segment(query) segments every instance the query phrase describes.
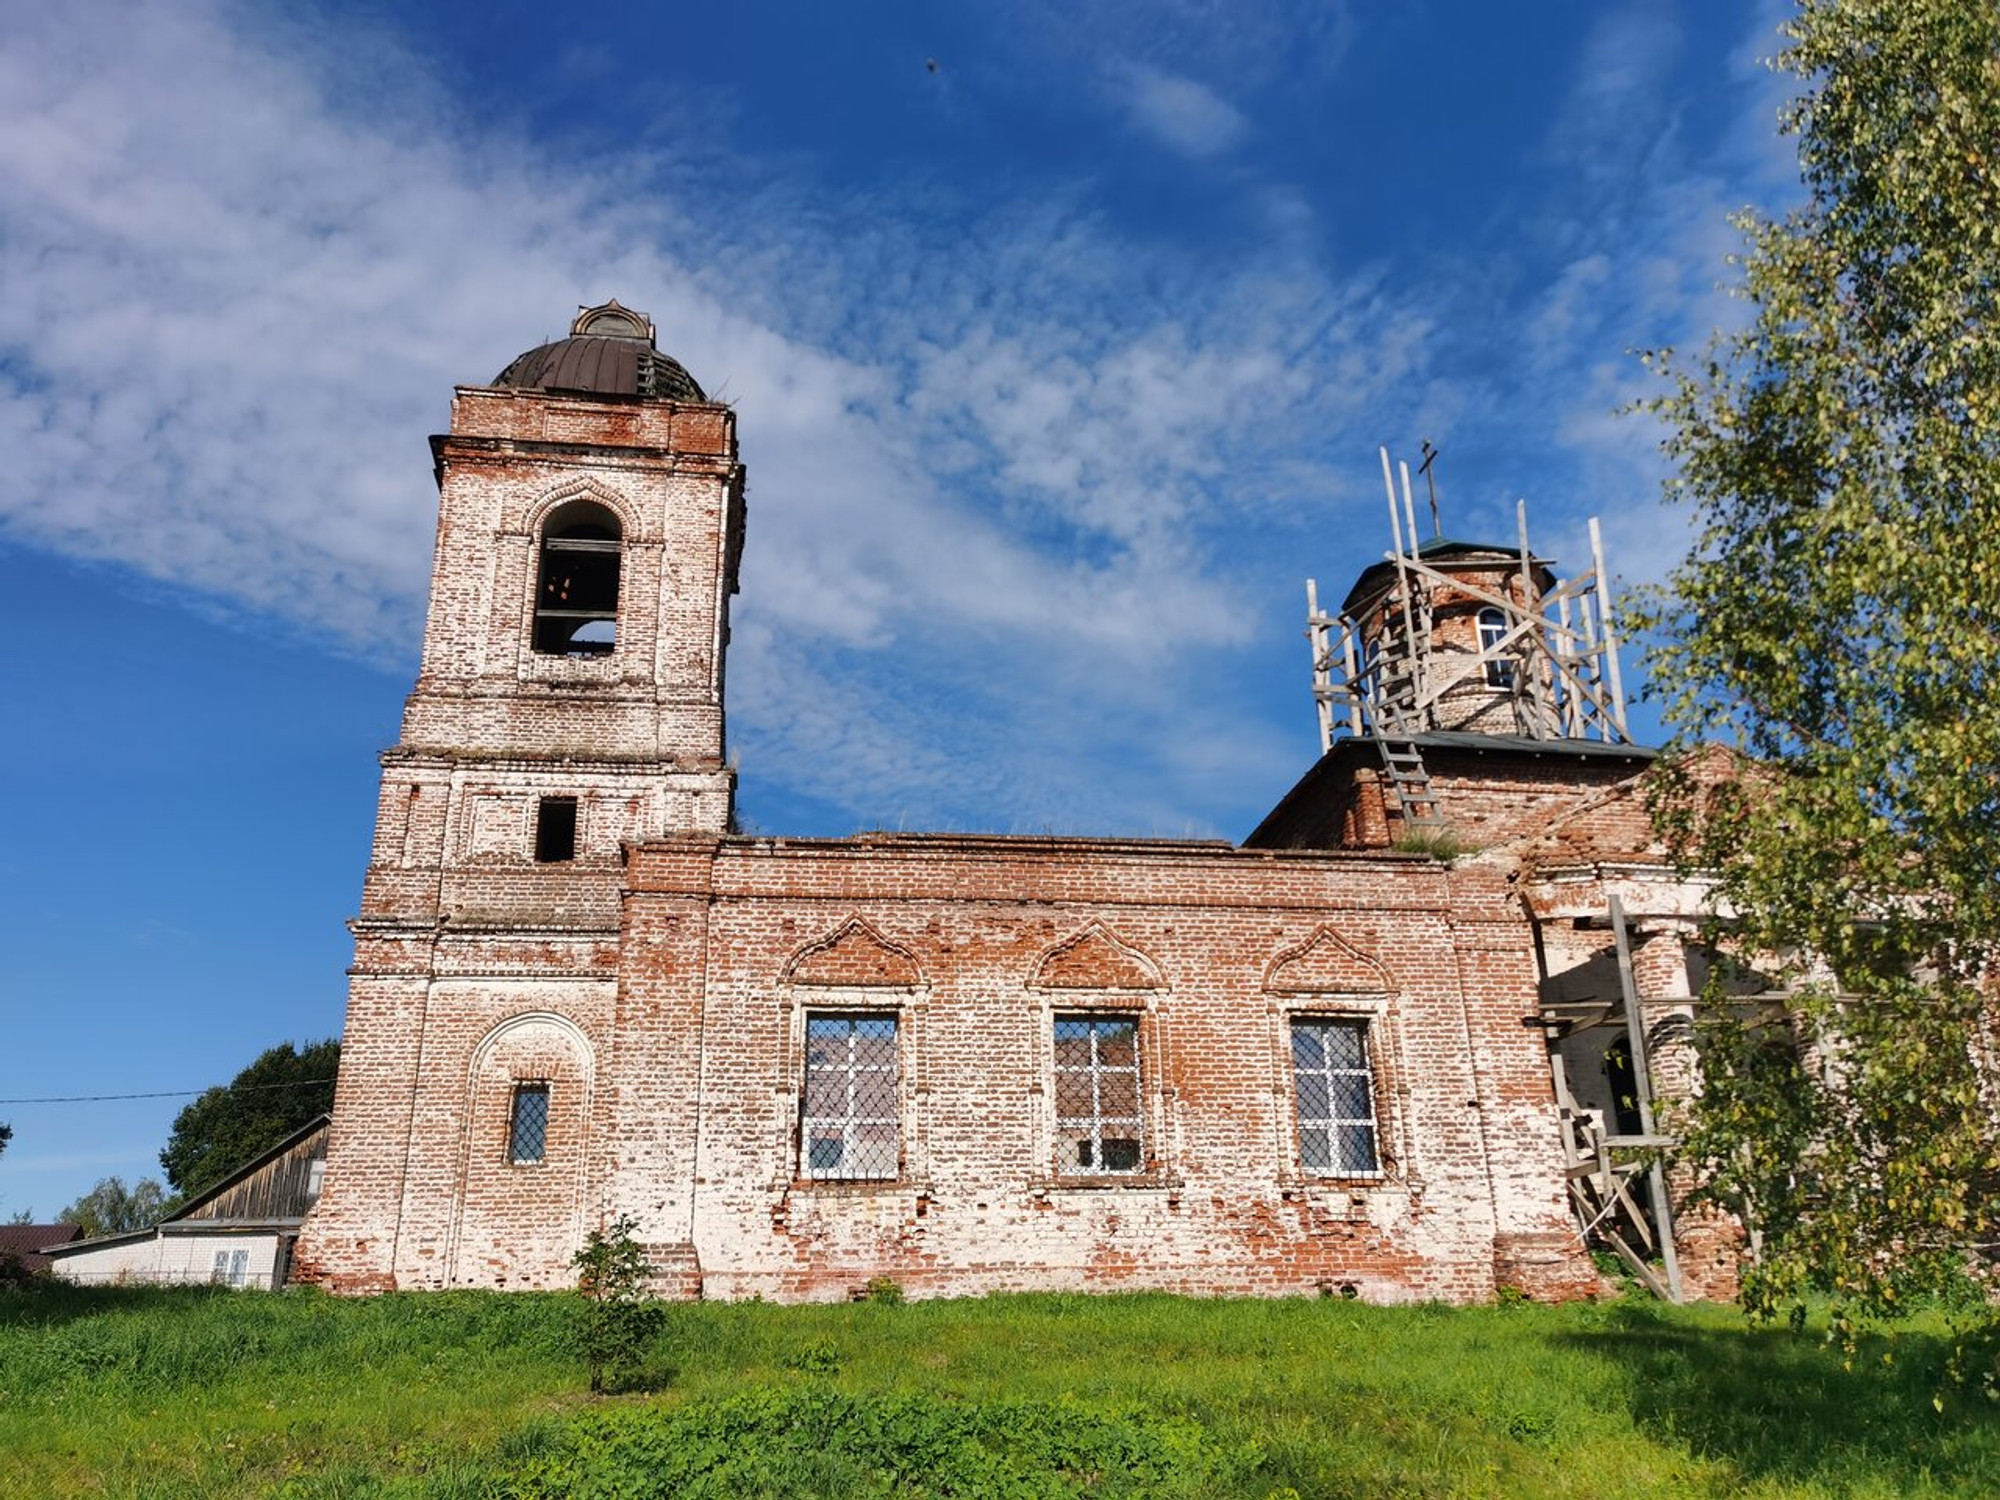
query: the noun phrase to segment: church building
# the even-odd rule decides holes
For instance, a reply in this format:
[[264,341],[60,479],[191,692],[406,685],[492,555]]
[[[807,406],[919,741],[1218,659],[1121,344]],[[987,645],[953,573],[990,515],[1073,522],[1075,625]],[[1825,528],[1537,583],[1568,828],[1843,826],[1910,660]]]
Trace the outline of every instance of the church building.
[[[421,665],[397,745],[385,753],[322,1190],[292,1254],[293,1277],[340,1289],[573,1286],[572,1257],[591,1230],[629,1215],[668,1296],[839,1300],[886,1276],[912,1297],[1039,1289],[1346,1295],[1381,1300],[1588,1296],[1600,1285],[1582,1231],[1621,1224],[1635,1260],[1678,1267],[1665,1187],[1606,1149],[1653,1129],[1625,1116],[1633,1068],[1685,1009],[1693,900],[1654,847],[1637,788],[1652,754],[1627,742],[1601,564],[1567,585],[1526,544],[1417,543],[1408,487],[1388,490],[1396,550],[1364,568],[1338,614],[1311,613],[1324,754],[1242,847],[1219,841],[866,833],[837,840],[738,834],[725,738],[725,663],[747,517],[734,414],[658,347],[650,320],[611,301],[453,400],[449,432],[432,440],[441,505]],[[1691,1291],[1726,1281],[1728,1257],[1682,1243]]]

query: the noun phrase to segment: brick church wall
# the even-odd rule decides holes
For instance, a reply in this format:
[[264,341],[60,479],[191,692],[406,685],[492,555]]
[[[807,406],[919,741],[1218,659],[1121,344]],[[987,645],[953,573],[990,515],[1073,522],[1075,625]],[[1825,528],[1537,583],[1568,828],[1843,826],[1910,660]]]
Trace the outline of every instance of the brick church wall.
[[[1428,861],[1260,856],[1208,846],[940,838],[650,845],[634,851],[618,1034],[623,1057],[606,1212],[630,1212],[663,1241],[685,1222],[708,1295],[835,1299],[884,1274],[918,1295],[1032,1287],[1158,1287],[1214,1293],[1300,1292],[1348,1286],[1377,1299],[1490,1297],[1499,1278],[1551,1296],[1595,1287],[1562,1203],[1546,1063],[1520,1019],[1534,992],[1533,958],[1498,886],[1468,892]],[[902,1169],[893,1181],[826,1183],[805,1176],[797,1132],[806,1015],[895,1014],[902,1071]],[[1145,1170],[1125,1178],[1060,1169],[1053,1150],[1050,1035],[1057,1014],[1138,1017],[1148,1144]],[[1286,1024],[1291,1016],[1352,1016],[1369,1022],[1385,1170],[1380,1179],[1314,1177],[1299,1167]]]

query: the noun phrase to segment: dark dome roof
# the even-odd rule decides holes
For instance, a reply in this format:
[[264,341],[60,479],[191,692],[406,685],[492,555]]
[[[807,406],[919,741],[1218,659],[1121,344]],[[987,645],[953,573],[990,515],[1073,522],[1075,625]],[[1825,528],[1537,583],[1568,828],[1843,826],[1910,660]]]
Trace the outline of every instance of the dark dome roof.
[[[1520,548],[1470,543],[1442,537],[1435,537],[1420,544],[1412,555],[1433,567],[1447,571],[1456,566],[1479,566],[1519,567]],[[1396,571],[1396,563],[1386,558],[1364,569],[1342,603],[1340,612],[1348,613],[1370,595],[1386,588]],[[1546,558],[1531,556],[1529,560],[1544,587],[1553,581]]]
[[699,402],[708,400],[700,386],[680,363],[656,349],[653,323],[646,316],[623,307],[614,300],[600,306],[581,310],[572,325],[571,336],[527,351],[510,363],[492,383],[502,387]]

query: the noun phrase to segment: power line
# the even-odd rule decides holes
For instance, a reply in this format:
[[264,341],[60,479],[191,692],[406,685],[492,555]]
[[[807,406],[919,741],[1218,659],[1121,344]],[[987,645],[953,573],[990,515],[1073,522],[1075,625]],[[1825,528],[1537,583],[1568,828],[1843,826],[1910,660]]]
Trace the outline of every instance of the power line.
[[314,1086],[336,1082],[333,1077],[254,1085],[217,1085],[206,1088],[87,1096],[60,1096],[36,1098],[0,1098],[0,1105],[26,1105],[83,1102],[105,1102],[173,1097],[189,1097],[208,1093],[214,1089],[227,1089],[233,1092],[261,1091]]

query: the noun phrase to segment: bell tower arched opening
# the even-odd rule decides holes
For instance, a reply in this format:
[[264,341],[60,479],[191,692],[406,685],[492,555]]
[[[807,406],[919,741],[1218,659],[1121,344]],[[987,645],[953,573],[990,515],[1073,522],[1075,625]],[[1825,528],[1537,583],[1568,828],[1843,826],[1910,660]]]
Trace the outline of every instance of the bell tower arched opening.
[[545,522],[539,541],[532,643],[536,653],[580,657],[605,656],[616,650],[623,538],[618,518],[603,504],[579,499],[556,509]]

